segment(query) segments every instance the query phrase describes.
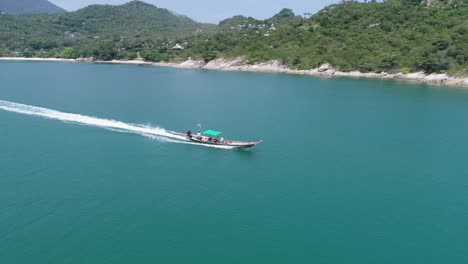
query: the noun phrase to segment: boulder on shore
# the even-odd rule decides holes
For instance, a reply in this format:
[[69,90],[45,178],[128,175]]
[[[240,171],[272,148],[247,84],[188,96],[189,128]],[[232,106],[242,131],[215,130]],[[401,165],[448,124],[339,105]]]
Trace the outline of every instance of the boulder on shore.
[[332,70],[333,70],[333,66],[332,68],[331,65],[327,63],[326,64],[322,64],[318,69],[318,72],[326,72]]

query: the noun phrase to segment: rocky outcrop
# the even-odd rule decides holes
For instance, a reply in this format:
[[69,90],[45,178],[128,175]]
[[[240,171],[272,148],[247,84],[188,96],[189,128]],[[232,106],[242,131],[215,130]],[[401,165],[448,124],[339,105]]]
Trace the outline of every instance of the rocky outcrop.
[[218,59],[210,62],[203,66],[202,68],[206,69],[232,71],[266,72],[283,73],[327,77],[340,77],[363,78],[368,78],[389,79],[415,81],[433,84],[437,84],[468,87],[468,78],[460,78],[452,77],[446,74],[426,74],[422,72],[403,74],[405,73],[400,73],[392,74],[384,72],[378,73],[363,73],[358,71],[344,72],[339,71],[329,64],[324,64],[315,69],[305,70],[296,70],[290,69],[276,60],[272,61],[250,65],[240,58],[233,60]]
[[157,66],[175,67],[180,68],[200,68],[213,70],[234,71],[259,72],[282,73],[304,75],[324,77],[340,77],[363,78],[374,78],[383,79],[406,80],[434,84],[455,86],[468,87],[468,78],[459,78],[443,74],[426,74],[422,72],[410,73],[400,73],[392,74],[384,72],[378,73],[363,73],[358,71],[346,72],[339,71],[329,64],[324,64],[315,69],[305,70],[296,70],[290,69],[276,60],[254,64],[250,64],[241,58],[237,58],[232,60],[222,59],[217,59],[206,63],[200,60],[194,60],[190,59],[182,62],[161,63],[154,63],[146,61],[132,60],[94,61],[94,58],[67,59],[53,58],[26,58],[16,57],[14,58],[0,58],[0,60],[35,61],[49,61],[80,62],[108,63],[117,64],[131,64]]

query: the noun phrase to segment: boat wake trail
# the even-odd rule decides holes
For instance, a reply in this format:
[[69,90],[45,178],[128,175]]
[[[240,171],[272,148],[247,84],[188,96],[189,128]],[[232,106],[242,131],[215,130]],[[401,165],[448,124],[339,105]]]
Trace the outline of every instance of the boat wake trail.
[[153,127],[145,125],[133,124],[114,120],[76,114],[62,112],[45,108],[22,104],[0,100],[0,109],[11,112],[28,115],[35,116],[77,124],[98,127],[119,132],[139,134],[140,135],[160,141],[165,142],[196,145],[218,148],[230,149],[233,147],[227,146],[222,146],[204,145],[189,141],[186,137],[175,132],[156,127]]

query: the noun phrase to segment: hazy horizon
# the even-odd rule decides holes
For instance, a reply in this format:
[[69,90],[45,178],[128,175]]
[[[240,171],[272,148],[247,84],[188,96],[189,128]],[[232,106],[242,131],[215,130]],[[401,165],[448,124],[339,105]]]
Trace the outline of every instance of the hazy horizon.
[[[283,8],[291,8],[296,14],[311,13],[315,13],[324,7],[330,4],[337,3],[339,0],[311,1],[300,0],[296,1],[278,0],[273,3],[269,1],[263,0],[254,1],[244,0],[232,1],[220,4],[219,1],[211,0],[190,1],[152,0],[143,0],[160,8],[166,8],[174,12],[185,15],[200,22],[213,23],[217,23],[224,19],[237,15],[250,16],[259,19],[265,19],[270,17],[277,13]],[[51,2],[69,11],[74,11],[92,4],[106,4],[119,5],[130,1],[128,0],[84,0],[80,1],[70,0],[48,0]]]

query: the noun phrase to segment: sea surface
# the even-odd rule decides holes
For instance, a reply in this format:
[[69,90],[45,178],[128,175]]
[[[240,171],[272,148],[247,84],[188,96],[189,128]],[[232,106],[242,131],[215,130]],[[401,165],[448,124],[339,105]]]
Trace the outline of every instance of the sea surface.
[[[184,263],[357,263],[441,263],[460,264],[468,262],[468,91],[449,88],[378,80],[326,79],[277,74],[226,72],[126,65],[30,62],[0,62],[0,263]],[[223,131],[226,138],[240,140],[263,140],[262,144],[248,151],[198,146],[171,135],[171,131],[195,130],[198,123],[204,128]]]

